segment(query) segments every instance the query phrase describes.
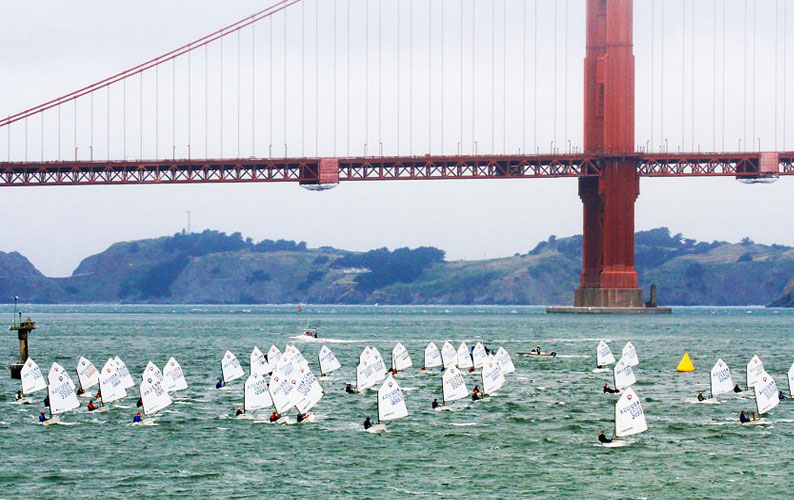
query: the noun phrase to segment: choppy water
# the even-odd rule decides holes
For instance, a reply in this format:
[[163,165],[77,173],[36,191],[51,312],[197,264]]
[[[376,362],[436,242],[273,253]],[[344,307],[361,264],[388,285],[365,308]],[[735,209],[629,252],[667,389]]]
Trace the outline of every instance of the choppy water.
[[[740,409],[754,410],[754,400],[727,396],[720,405],[694,405],[696,390],[708,391],[708,371],[719,356],[727,362],[737,383],[744,379],[744,366],[756,352],[783,389],[787,388],[785,373],[794,360],[791,338],[794,311],[734,308],[680,308],[671,316],[625,317],[585,317],[545,315],[541,309],[516,307],[308,307],[299,315],[290,307],[236,306],[37,306],[29,311],[40,327],[32,336],[32,355],[45,373],[54,360],[72,371],[81,354],[100,366],[110,356],[119,354],[137,380],[149,359],[161,367],[172,354],[182,365],[189,387],[175,404],[156,416],[156,427],[131,427],[137,391],[104,414],[87,414],[85,406],[61,419],[76,425],[42,427],[35,422],[40,407],[10,404],[18,385],[3,367],[0,444],[7,465],[0,470],[0,498],[146,498],[430,498],[435,496],[481,498],[555,497],[560,498],[782,498],[791,496],[788,475],[794,464],[794,401],[785,401],[769,414],[770,426],[742,427],[736,421]],[[343,390],[365,345],[376,346],[387,358],[396,340],[406,345],[417,368],[427,341],[483,341],[490,347],[505,346],[517,368],[498,395],[485,402],[458,401],[451,412],[431,412],[430,401],[441,396],[440,379],[409,370],[401,380],[411,416],[391,424],[388,433],[376,435],[360,432],[364,416],[376,416],[375,392],[349,396]],[[292,341],[313,364],[323,342],[331,348],[344,366],[322,385],[327,393],[315,410],[318,420],[308,425],[276,426],[229,418],[242,402],[242,379],[231,383],[227,391],[212,388],[224,350],[231,349],[246,368],[254,344],[265,352],[274,343],[281,349]],[[650,429],[627,448],[606,449],[595,444],[599,430],[611,431],[615,396],[604,395],[600,389],[612,374],[592,373],[596,340],[605,339],[617,354],[627,339],[636,345],[640,359],[635,390],[642,399]],[[320,340],[291,340],[308,319],[320,322]],[[537,344],[561,354],[556,359],[531,359],[515,355]],[[673,370],[684,352],[689,350],[698,371],[679,375]],[[10,361],[16,354],[16,336],[9,332],[3,349]],[[467,376],[469,389],[478,382]]]

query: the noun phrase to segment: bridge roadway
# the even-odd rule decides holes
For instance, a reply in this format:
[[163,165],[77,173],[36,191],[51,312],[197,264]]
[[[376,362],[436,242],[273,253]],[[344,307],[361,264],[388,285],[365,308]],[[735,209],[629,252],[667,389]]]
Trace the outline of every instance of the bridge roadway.
[[[296,182],[307,187],[319,186],[330,187],[342,181],[463,179],[558,178],[600,177],[604,160],[617,159],[613,156],[590,154],[539,154],[535,155],[417,156],[411,157],[285,158],[212,159],[206,160],[181,159],[167,160],[29,162],[0,162],[0,186],[155,184],[273,182]],[[750,181],[794,174],[794,153],[639,153],[618,158],[636,161],[638,176],[643,177],[689,177],[730,176]]]

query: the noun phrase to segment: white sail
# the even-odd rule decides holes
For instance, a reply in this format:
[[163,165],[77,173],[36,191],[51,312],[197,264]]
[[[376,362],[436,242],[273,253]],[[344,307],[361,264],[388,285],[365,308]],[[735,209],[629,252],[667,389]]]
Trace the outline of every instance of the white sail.
[[463,341],[457,350],[457,366],[462,369],[473,368],[473,363],[470,350],[464,341]]
[[256,373],[257,374],[263,375],[268,373],[269,365],[266,359],[264,354],[255,346],[252,351],[249,357],[249,363],[250,373],[252,374]]
[[635,366],[639,364],[639,360],[637,354],[636,349],[633,344],[629,341],[625,345],[622,350],[622,357],[626,359],[631,366]]
[[789,392],[790,396],[794,396],[794,364],[792,364],[792,365],[789,369],[787,375],[789,386]]
[[711,395],[714,396],[732,391],[734,386],[729,368],[722,359],[718,359],[718,360],[710,371],[710,383]]
[[99,377],[99,385],[102,402],[107,403],[126,397],[127,393],[124,387],[116,364],[114,358],[109,358],[101,370]]
[[300,367],[298,376],[300,377],[296,390],[301,395],[301,399],[296,406],[301,413],[305,413],[312,409],[320,400],[324,394],[322,387],[312,372],[308,367]]
[[483,393],[488,394],[492,394],[502,387],[505,381],[501,368],[497,360],[493,356],[489,356],[483,364],[481,376],[483,385]]
[[374,382],[376,383],[386,379],[387,371],[385,363],[379,352],[375,351],[370,360],[373,368],[374,376]]
[[626,358],[621,358],[617,363],[613,369],[614,383],[616,389],[622,390],[636,383],[636,378],[631,366]]
[[441,355],[435,343],[431,341],[426,348],[424,352],[424,368],[430,368],[442,366]]
[[244,376],[244,372],[238,360],[234,354],[227,350],[225,353],[221,363],[222,371],[222,375],[224,384]]
[[511,373],[515,371],[515,367],[509,354],[503,347],[499,347],[495,356],[500,365],[503,374],[507,374]]
[[459,369],[451,366],[449,369],[446,369],[442,377],[442,386],[443,398],[445,402],[448,402],[464,398],[468,396],[468,392],[465,383],[463,375]]
[[286,349],[276,361],[274,369],[282,372],[286,376],[291,376],[292,372],[296,369],[297,364],[293,356]]
[[487,358],[487,354],[483,345],[481,342],[477,342],[472,352],[472,358],[475,370],[482,367]]
[[30,394],[38,391],[47,388],[47,383],[46,383],[38,365],[30,358],[28,358],[21,371],[21,381],[22,391],[24,395]]
[[84,357],[80,357],[77,367],[78,380],[82,389],[86,390],[99,383],[99,373],[95,366],[90,361]]
[[272,345],[267,354],[267,359],[269,366],[269,373],[271,373],[275,370],[276,366],[276,361],[281,357],[281,353],[279,349],[274,345]]
[[648,429],[643,409],[639,398],[632,388],[627,388],[618,401],[615,406],[615,430],[614,432],[616,437],[625,437],[641,433]]
[[358,391],[362,391],[371,387],[376,383],[375,374],[372,363],[368,360],[364,360],[357,365],[356,380],[356,388]]
[[395,346],[392,351],[392,369],[398,371],[404,370],[412,366],[412,362],[409,354],[406,348],[402,344],[398,342]]
[[245,382],[244,389],[244,408],[246,412],[251,411],[269,408],[273,406],[268,387],[267,377],[263,374],[257,373],[252,373]]
[[136,384],[133,379],[127,368],[126,364],[121,360],[119,356],[115,356],[114,361],[117,370],[118,370],[122,385],[125,390],[129,388],[135,387]]
[[372,349],[370,346],[366,346],[362,351],[360,354],[359,359],[359,363],[360,363],[370,358],[372,354]]
[[164,367],[162,371],[164,378],[164,385],[169,392],[184,390],[188,387],[181,367],[175,358],[171,357]]
[[301,366],[308,367],[308,362],[297,348],[292,345],[287,345],[285,349],[285,353],[288,353],[295,363],[296,366]]
[[775,381],[765,370],[760,376],[753,387],[755,396],[758,413],[763,414],[778,406],[779,402],[779,393]]
[[596,350],[597,360],[597,365],[601,366],[614,363],[615,359],[608,345],[602,340],[600,340]]
[[141,383],[139,388],[144,414],[148,415],[152,415],[166,407],[172,404],[172,400],[162,384],[153,377],[145,377]]
[[340,363],[332,351],[324,345],[323,345],[318,355],[319,359],[320,371],[322,375],[326,375],[342,367]]
[[442,347],[441,352],[442,363],[445,369],[452,367],[457,365],[457,351],[454,347],[450,342],[446,341]]
[[405,400],[404,395],[399,386],[393,377],[389,376],[385,381],[378,391],[378,417],[380,422],[390,421],[408,416],[408,413]]
[[281,413],[296,405],[298,401],[303,398],[296,392],[297,383],[297,379],[285,375],[277,368],[271,376],[269,386],[270,395],[277,412]]
[[765,370],[763,364],[758,356],[754,355],[751,359],[746,368],[746,384],[749,389],[754,386],[756,382],[760,379],[761,375]]
[[48,390],[51,415],[56,415],[79,407],[80,405],[75,390],[75,386],[67,372],[57,363],[53,363],[48,374]]
[[165,384],[163,384],[164,377],[161,372],[159,368],[151,361],[149,361],[142,375],[142,379],[144,380],[148,377],[152,378],[158,383],[162,384],[165,389]]

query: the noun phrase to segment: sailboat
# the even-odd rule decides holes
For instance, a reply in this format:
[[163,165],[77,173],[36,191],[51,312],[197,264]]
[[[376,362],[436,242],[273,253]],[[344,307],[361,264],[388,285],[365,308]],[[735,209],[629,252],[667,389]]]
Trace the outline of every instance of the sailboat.
[[[268,389],[274,406],[277,413],[282,414],[297,404],[303,398],[297,391],[297,379],[284,374],[281,368],[276,368],[271,376]],[[276,423],[288,423],[288,419],[286,415],[282,415]]]
[[483,364],[487,359],[487,353],[482,343],[477,341],[472,351],[472,359],[475,370],[482,368]]
[[722,359],[718,359],[710,373],[710,393],[709,398],[698,402],[702,404],[719,404],[719,401],[716,397],[717,395],[732,392],[734,386],[733,383],[729,367]]
[[291,345],[287,345],[284,352],[290,356],[293,359],[297,366],[303,366],[308,367],[308,362],[299,350],[295,346]]
[[483,386],[482,391],[484,396],[492,395],[504,385],[505,379],[500,365],[494,356],[490,355],[483,365],[481,376]]
[[[152,376],[144,378],[139,387],[140,396],[142,403],[143,412],[146,417],[150,417],[159,411],[171,405],[172,401],[168,393],[160,382]],[[146,418],[139,422],[133,423],[133,425],[153,425],[153,420],[150,418]]]
[[152,378],[158,383],[162,384],[164,389],[167,391],[167,389],[163,383],[164,381],[164,377],[161,372],[159,368],[151,361],[149,361],[142,375],[142,380],[144,380],[148,377]]
[[412,361],[406,348],[399,342],[398,342],[392,350],[391,363],[392,374],[395,375],[400,371],[404,370],[412,366]]
[[249,358],[249,363],[250,373],[252,374],[256,373],[257,374],[263,375],[267,373],[269,366],[264,354],[255,346],[252,351]]
[[28,395],[48,387],[38,365],[30,358],[28,358],[21,370],[20,376],[21,380],[21,384],[22,398],[16,401],[16,404],[32,404],[32,399]]
[[296,390],[301,397],[295,406],[298,411],[303,417],[301,423],[310,422],[314,420],[314,415],[308,412],[321,400],[324,395],[323,389],[314,375],[308,367],[300,367],[298,377],[299,375],[298,383]]
[[227,350],[224,355],[221,362],[223,386],[224,386],[228,383],[244,376],[244,372],[238,360],[234,354]]
[[50,414],[51,418],[43,422],[44,425],[50,425],[60,423],[59,415],[79,407],[80,405],[75,390],[75,386],[68,373],[62,366],[57,363],[53,363],[48,374],[48,393],[50,405]]
[[103,407],[106,408],[109,403],[123,398],[127,396],[127,392],[123,385],[120,373],[118,372],[114,358],[109,358],[100,372],[99,381],[100,396]]
[[356,387],[355,392],[362,392],[371,387],[374,386],[377,381],[373,365],[369,359],[364,359],[358,364],[356,372]]
[[610,443],[604,443],[603,446],[608,447],[620,447],[628,445],[629,441],[619,441],[617,438],[635,435],[646,431],[648,428],[643,409],[639,398],[630,386],[621,396],[615,406],[614,432],[612,436],[616,439]]
[[754,355],[751,359],[746,368],[746,390],[751,391],[753,387],[761,377],[765,370],[762,362],[758,356]]
[[436,411],[450,410],[450,408],[447,403],[467,397],[469,393],[466,387],[464,377],[459,368],[451,367],[445,371],[442,377],[442,392],[444,405],[436,408]]
[[327,377],[331,373],[342,366],[332,351],[327,346],[323,345],[318,355],[321,375],[321,377]]
[[469,348],[463,341],[457,350],[457,367],[463,370],[469,369],[469,372],[473,371],[474,364],[472,359],[471,352]]
[[789,386],[789,395],[790,397],[794,397],[794,364],[792,364],[787,373],[788,382]]
[[164,385],[169,392],[173,392],[187,389],[187,384],[181,367],[174,357],[171,357],[164,367],[162,371],[164,379]]
[[79,360],[76,368],[82,396],[85,397],[90,397],[93,395],[87,390],[99,383],[99,372],[91,362],[86,358],[81,356]]
[[[763,415],[779,405],[779,392],[773,378],[764,370],[756,381],[753,387],[758,415]],[[763,425],[769,422],[764,418],[753,419],[743,425]]]
[[125,364],[117,355],[113,360],[117,370],[118,370],[122,384],[122,385],[125,390],[134,387],[136,385]]
[[422,372],[428,373],[432,373],[431,368],[442,366],[442,362],[441,355],[435,343],[431,341],[425,349],[424,354],[424,363],[421,369]]
[[246,381],[244,387],[244,409],[246,414],[253,411],[265,409],[272,407],[273,403],[268,390],[268,383],[265,374],[255,372],[250,375]]
[[444,345],[442,347],[441,352],[442,364],[445,370],[450,368],[456,366],[457,360],[457,351],[454,347],[449,341],[445,341]]
[[515,367],[507,350],[500,346],[497,351],[495,356],[501,367],[502,373],[506,375],[510,373],[515,372]]
[[377,397],[378,417],[378,423],[367,429],[367,432],[374,433],[386,431],[386,422],[392,421],[401,418],[407,417],[408,413],[405,401],[404,395],[399,385],[392,376],[388,376],[378,391]]
[[636,378],[629,362],[626,358],[621,358],[615,366],[613,370],[613,375],[614,385],[617,390],[621,391],[636,383]]
[[276,366],[276,361],[281,357],[281,353],[279,349],[275,345],[271,345],[271,347],[268,352],[267,356],[267,360],[269,365],[269,369],[268,374],[270,374],[275,370]]
[[609,369],[603,367],[610,364],[615,363],[615,359],[608,345],[602,339],[598,344],[596,349],[597,367],[593,371],[593,373],[607,372]]
[[639,360],[638,358],[636,349],[632,343],[629,340],[625,345],[622,350],[622,358],[625,358],[631,366],[635,366],[639,364]]

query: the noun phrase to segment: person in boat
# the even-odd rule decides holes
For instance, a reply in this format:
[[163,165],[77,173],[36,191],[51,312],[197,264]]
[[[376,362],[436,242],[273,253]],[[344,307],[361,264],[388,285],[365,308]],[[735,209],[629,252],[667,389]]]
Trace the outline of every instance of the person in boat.
[[269,418],[270,422],[276,422],[281,418],[280,414],[279,414],[274,410],[271,414]]
[[779,391],[779,392],[778,396],[779,400],[783,400],[788,399],[782,392],[783,391]]
[[602,365],[597,365],[596,367],[597,369],[601,369],[603,368]]
[[373,425],[369,416],[367,416],[364,421],[363,424],[363,426],[365,430],[369,429]]
[[101,390],[97,390],[99,391],[94,395],[94,398],[99,399],[101,399]]
[[742,391],[738,384],[735,384],[733,391],[734,393],[738,393],[742,392]]
[[79,387],[76,392],[76,393],[78,396],[84,394],[84,391],[82,387]]
[[140,423],[142,422],[141,413],[139,412],[137,412],[133,419],[133,423]]
[[476,401],[482,399],[478,385],[475,385],[472,395],[472,401]]
[[703,401],[706,399],[701,391],[697,396],[698,401],[702,402]]
[[540,344],[537,344],[535,348],[530,351],[531,352],[536,354],[539,355],[541,354],[541,349]]
[[486,355],[488,355],[492,352],[491,351],[488,347],[483,344],[483,345]]
[[93,411],[99,408],[94,404],[94,400],[93,399],[89,401],[88,406],[87,404],[88,411]]
[[353,387],[352,384],[348,383],[345,388],[345,392],[348,393],[353,393],[355,392]]
[[615,394],[620,392],[619,390],[610,388],[608,385],[609,384],[605,382],[604,384],[603,391],[605,393]]
[[20,390],[16,393],[15,398],[16,401],[21,400],[23,398],[23,394],[21,390]]
[[49,394],[45,397],[44,402],[44,406],[46,407],[50,407],[50,401]]
[[238,416],[243,415],[243,411],[239,406],[236,410],[236,416]]
[[605,431],[601,431],[598,437],[599,442],[602,443],[611,443],[613,440],[609,438],[607,438],[604,432]]
[[143,406],[142,398],[139,397],[139,398],[136,403],[136,407],[140,407],[139,408]]
[[223,378],[219,377],[216,382],[216,389],[220,389],[220,388],[224,387],[224,385]]
[[748,417],[747,416],[744,411],[741,411],[739,416],[740,422],[741,423],[746,423],[750,422],[750,418]]
[[440,406],[436,398],[435,397],[431,404],[432,409],[435,409],[439,407]]
[[41,411],[39,415],[39,422],[44,422],[48,420],[45,414],[45,411]]
[[298,411],[297,416],[296,418],[299,423],[303,421],[308,418],[310,414],[308,413],[305,414]]

